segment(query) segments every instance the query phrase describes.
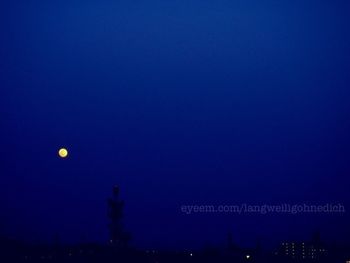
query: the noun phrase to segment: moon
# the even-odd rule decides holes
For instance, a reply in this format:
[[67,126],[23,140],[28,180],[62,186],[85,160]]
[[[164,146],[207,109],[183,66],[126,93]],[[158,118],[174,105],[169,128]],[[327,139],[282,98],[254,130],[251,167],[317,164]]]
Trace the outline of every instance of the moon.
[[64,158],[66,158],[68,155],[68,150],[66,148],[62,148],[60,149],[59,149],[58,153],[59,157]]

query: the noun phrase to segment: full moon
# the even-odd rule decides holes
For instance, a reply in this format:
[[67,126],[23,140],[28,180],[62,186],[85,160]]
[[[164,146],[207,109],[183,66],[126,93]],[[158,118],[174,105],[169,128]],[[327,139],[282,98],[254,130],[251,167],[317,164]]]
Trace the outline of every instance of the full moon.
[[68,150],[64,148],[60,148],[62,149],[59,149],[58,154],[61,158],[66,158],[68,155]]

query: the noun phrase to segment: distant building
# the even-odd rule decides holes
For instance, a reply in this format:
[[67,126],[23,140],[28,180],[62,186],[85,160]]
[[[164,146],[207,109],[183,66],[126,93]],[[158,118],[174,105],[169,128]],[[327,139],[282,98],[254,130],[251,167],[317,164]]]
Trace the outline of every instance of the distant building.
[[122,223],[124,203],[119,197],[119,193],[120,191],[118,186],[114,186],[113,191],[113,195],[112,197],[108,199],[108,215],[110,222],[109,226],[110,238],[109,243],[114,246],[119,247],[126,247],[129,239],[129,234],[124,231]]
[[319,259],[325,257],[327,254],[327,249],[322,247],[315,246],[314,244],[306,242],[285,242],[281,244],[281,247],[278,253],[279,255],[283,255],[283,256],[295,259]]
[[313,237],[311,241],[305,242],[283,242],[281,245],[277,254],[285,257],[300,260],[308,260],[313,259],[311,260],[321,259],[326,257],[328,253],[328,251],[325,246],[326,245],[323,245],[320,239],[320,236],[317,232]]

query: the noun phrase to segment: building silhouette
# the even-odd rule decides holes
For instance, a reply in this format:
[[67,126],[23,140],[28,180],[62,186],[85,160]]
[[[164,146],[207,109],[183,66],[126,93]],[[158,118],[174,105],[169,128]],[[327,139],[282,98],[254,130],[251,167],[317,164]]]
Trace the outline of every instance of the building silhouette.
[[324,258],[328,255],[328,250],[321,240],[319,232],[315,232],[311,240],[302,242],[283,242],[280,247],[278,254],[287,258],[299,260],[319,260]]
[[122,223],[123,215],[124,201],[120,200],[119,193],[120,195],[120,190],[118,186],[114,186],[113,189],[112,193],[112,197],[108,199],[108,208],[109,228],[109,232],[110,236],[109,243],[113,246],[120,248],[125,248],[127,245],[130,238],[128,233],[124,231],[123,225]]

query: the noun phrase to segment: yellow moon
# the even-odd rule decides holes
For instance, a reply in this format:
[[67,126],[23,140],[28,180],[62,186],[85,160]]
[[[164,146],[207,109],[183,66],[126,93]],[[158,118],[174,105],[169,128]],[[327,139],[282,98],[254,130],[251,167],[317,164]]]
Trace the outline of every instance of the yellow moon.
[[66,158],[68,155],[68,150],[64,148],[60,148],[62,149],[59,149],[58,154],[61,158]]

